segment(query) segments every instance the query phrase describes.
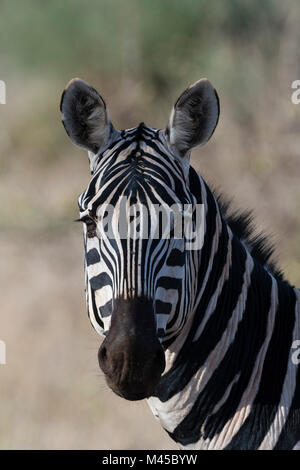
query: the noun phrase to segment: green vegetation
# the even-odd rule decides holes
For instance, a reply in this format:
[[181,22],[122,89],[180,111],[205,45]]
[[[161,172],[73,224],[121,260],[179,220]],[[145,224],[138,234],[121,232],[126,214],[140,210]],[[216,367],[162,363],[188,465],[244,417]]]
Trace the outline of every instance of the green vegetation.
[[[195,165],[216,184],[221,184],[227,194],[236,196],[240,206],[250,206],[282,240],[287,238],[280,221],[288,216],[290,230],[287,241],[282,241],[283,255],[291,263],[292,254],[288,254],[299,229],[299,153],[298,148],[299,108],[290,101],[292,81],[300,78],[299,39],[300,4],[294,0],[225,0],[89,0],[85,2],[74,0],[43,2],[39,0],[27,0],[18,3],[2,0],[0,23],[0,53],[1,77],[7,83],[7,105],[0,107],[1,130],[0,137],[0,170],[2,177],[0,193],[7,201],[3,207],[0,228],[6,232],[17,227],[44,231],[54,233],[61,230],[67,217],[75,218],[77,209],[75,196],[81,191],[89,176],[84,156],[69,143],[61,126],[58,108],[62,89],[71,77],[80,76],[98,88],[108,103],[116,127],[132,127],[142,120],[157,128],[166,124],[172,104],[185,87],[203,76],[207,76],[219,92],[221,103],[221,121],[211,144],[202,151],[194,152]],[[276,202],[280,190],[286,197]],[[72,184],[67,182],[71,170]],[[201,154],[201,164],[195,160]],[[14,188],[13,195],[9,195],[10,188]]]

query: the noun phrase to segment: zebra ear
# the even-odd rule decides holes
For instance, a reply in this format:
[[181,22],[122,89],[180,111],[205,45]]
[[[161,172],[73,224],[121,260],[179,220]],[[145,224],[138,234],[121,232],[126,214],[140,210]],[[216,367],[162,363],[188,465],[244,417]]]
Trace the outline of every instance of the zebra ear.
[[62,121],[66,131],[73,142],[79,146],[84,148],[95,154],[99,151],[100,148],[106,146],[109,142],[113,134],[114,130],[109,118],[105,102],[95,89],[80,79],[74,77],[67,85],[61,97],[60,109],[62,113]]
[[209,139],[215,130],[219,117],[219,101],[217,93],[209,81],[205,77],[192,85],[182,93],[176,102],[171,114],[169,123],[166,132],[170,145],[175,147],[179,154],[183,156],[194,147],[205,144]]

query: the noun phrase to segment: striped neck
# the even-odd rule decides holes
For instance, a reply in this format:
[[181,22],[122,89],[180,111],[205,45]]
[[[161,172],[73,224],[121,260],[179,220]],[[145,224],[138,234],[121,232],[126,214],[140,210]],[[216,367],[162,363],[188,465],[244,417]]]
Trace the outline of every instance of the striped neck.
[[[149,400],[149,404],[173,439],[183,446],[189,448],[270,448],[284,443],[283,435],[290,410],[300,406],[299,392],[297,404],[291,402],[300,379],[298,368],[291,360],[293,342],[300,337],[299,318],[299,292],[283,281],[277,279],[257,260],[251,255],[244,243],[233,232],[224,219],[216,200],[201,178],[202,197],[206,210],[206,228],[204,245],[199,254],[198,288],[194,311],[188,319],[184,328],[166,352],[167,367],[159,385],[157,396]],[[258,417],[263,414],[265,426],[255,428]]]

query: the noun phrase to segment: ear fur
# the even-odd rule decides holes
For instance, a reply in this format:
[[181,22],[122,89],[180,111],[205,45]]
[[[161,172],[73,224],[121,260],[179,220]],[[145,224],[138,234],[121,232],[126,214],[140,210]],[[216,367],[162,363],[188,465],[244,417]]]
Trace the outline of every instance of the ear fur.
[[219,101],[217,93],[209,81],[205,77],[192,85],[182,93],[176,102],[171,114],[168,126],[166,132],[170,145],[175,147],[180,155],[184,156],[194,147],[205,144],[209,139],[215,130],[219,117]]
[[61,97],[60,109],[62,113],[62,121],[68,135],[75,144],[86,149],[95,154],[103,147],[107,145],[114,130],[109,118],[105,102],[95,89],[82,80],[75,78],[68,83]]

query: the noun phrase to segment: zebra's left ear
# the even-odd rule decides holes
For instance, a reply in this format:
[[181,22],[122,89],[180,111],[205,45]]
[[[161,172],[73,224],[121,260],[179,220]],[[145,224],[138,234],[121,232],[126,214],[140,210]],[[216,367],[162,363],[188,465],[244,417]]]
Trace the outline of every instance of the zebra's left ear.
[[175,148],[180,156],[184,157],[192,148],[206,143],[214,132],[219,118],[219,101],[217,93],[209,81],[205,77],[192,85],[182,93],[176,102],[171,114],[166,133],[170,146]]
[[114,128],[111,123],[107,111],[105,102],[95,89],[85,82],[75,77],[68,83],[61,97],[60,109],[62,113],[62,121],[68,135],[75,144],[86,149],[93,154],[97,154],[97,152],[108,144],[114,133]]

